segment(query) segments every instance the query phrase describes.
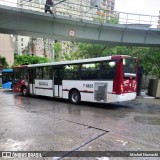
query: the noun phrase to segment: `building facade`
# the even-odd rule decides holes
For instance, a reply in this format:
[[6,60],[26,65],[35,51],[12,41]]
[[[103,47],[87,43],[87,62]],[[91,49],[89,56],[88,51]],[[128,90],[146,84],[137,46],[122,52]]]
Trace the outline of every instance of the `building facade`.
[[[115,6],[115,0],[75,0],[57,1],[53,0],[54,2],[53,12],[59,15],[68,16],[74,18],[79,18],[83,17],[87,20],[97,20],[97,18],[101,20],[101,19],[105,22],[111,18],[112,13],[106,13],[106,10],[110,10],[113,11]],[[16,39],[18,39],[18,54],[25,53],[27,49],[31,55],[43,56],[51,58],[54,58],[54,49],[53,51],[54,40],[51,40],[43,38],[30,38],[26,40],[23,37],[23,42],[27,42],[28,40],[28,47],[27,45],[26,47],[27,43],[22,43],[22,36]],[[44,12],[44,7],[46,0],[34,0],[30,1],[26,0],[18,0],[18,4],[17,2],[18,7],[21,7],[25,9],[29,9],[37,11],[41,11]],[[74,43],[62,41],[62,54],[68,54],[72,51],[77,49],[76,44],[74,47]]]
[[[26,54],[36,55],[41,57],[45,57],[52,58],[54,57],[54,53],[53,48],[54,40],[43,38],[26,37],[24,36],[17,36],[17,43],[15,49],[16,50],[18,55],[24,54],[28,53]],[[44,8],[46,0],[31,0],[33,1],[25,0],[18,0],[17,3],[17,5],[19,8],[28,9],[40,12],[40,11],[44,12]]]
[[13,36],[11,35],[4,34],[0,34],[0,56],[1,56],[5,57],[7,62],[9,65],[9,66],[13,65],[14,61],[14,49]]
[[25,36],[16,35],[15,37],[14,35],[14,53],[17,55],[22,55],[23,54],[25,50],[28,45],[29,41],[30,38]]
[[65,15],[75,18],[79,17],[80,18],[85,18],[89,20],[92,20],[95,15],[96,15],[97,11],[105,12],[103,11],[105,10],[109,10],[113,11],[115,7],[115,0],[68,0],[61,3],[55,3],[55,8],[56,14]]

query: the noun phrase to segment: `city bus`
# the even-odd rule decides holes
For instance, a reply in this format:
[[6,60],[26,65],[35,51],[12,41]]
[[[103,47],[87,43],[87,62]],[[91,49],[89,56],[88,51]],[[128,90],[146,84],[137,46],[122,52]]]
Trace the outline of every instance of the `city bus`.
[[138,58],[125,55],[115,55],[111,56],[95,58],[58,62],[53,62],[47,63],[18,66],[14,67],[13,90],[15,92],[21,92],[23,96],[32,95],[36,95],[54,97],[68,99],[72,104],[77,104],[81,101],[95,102],[102,103],[106,103],[126,101],[132,100],[136,98],[137,78]]
[[3,69],[2,72],[2,88],[5,89],[12,89],[12,85],[13,73],[13,69]]

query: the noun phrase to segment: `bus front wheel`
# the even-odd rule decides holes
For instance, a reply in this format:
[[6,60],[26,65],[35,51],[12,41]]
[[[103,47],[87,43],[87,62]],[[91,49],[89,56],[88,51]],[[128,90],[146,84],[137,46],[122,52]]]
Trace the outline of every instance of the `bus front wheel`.
[[22,87],[22,88],[21,92],[22,90],[22,95],[25,96],[29,95],[27,93],[27,88],[26,87]]
[[74,104],[78,104],[80,101],[80,95],[78,91],[75,90],[71,91],[71,92],[69,96],[69,98],[70,102]]

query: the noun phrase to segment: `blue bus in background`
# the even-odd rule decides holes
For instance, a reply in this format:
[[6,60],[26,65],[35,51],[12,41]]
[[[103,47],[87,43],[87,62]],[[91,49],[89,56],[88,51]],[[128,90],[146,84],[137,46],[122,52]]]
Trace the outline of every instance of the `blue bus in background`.
[[12,85],[13,73],[13,69],[3,69],[2,72],[2,88],[5,89],[12,89]]
[[0,88],[2,84],[2,74],[0,72]]

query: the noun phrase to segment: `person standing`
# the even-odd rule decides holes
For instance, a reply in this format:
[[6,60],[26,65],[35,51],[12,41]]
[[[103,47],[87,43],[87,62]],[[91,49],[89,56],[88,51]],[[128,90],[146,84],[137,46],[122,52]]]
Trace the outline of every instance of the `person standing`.
[[52,15],[53,13],[50,8],[51,7],[53,6],[53,1],[51,0],[46,0],[45,9],[45,13],[50,12]]

